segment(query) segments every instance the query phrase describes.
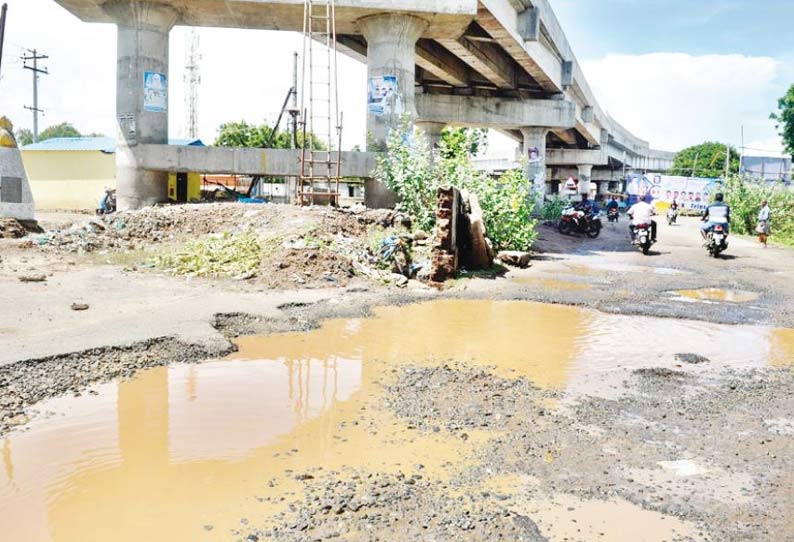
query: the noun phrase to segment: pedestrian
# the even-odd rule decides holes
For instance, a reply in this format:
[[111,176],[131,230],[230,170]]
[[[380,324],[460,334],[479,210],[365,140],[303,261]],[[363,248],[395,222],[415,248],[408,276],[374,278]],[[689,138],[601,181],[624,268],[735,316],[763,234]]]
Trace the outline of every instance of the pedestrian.
[[767,242],[770,231],[771,208],[769,206],[767,200],[762,200],[762,207],[758,215],[758,222],[756,230],[759,236],[759,242],[762,243],[765,248],[767,247]]

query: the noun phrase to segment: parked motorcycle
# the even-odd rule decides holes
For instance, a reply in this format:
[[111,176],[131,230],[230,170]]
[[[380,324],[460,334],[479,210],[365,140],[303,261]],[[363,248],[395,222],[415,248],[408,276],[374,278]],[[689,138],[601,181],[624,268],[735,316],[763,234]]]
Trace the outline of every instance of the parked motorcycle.
[[610,208],[607,213],[608,222],[615,222],[615,223],[619,222],[619,209],[617,208]]
[[707,233],[707,240],[706,247],[710,256],[716,258],[728,248],[728,233],[724,225],[720,224],[716,224],[711,232]]
[[652,237],[651,224],[641,224],[634,226],[635,236],[633,242],[633,244],[641,249],[644,255],[648,255],[651,247],[654,243]]
[[572,207],[569,207],[562,211],[561,217],[558,225],[558,229],[561,234],[566,235],[576,233],[583,234],[592,239],[597,238],[600,234],[602,227],[600,213],[591,214],[586,216],[582,211],[579,211]]
[[104,193],[100,201],[96,210],[96,214],[99,215],[109,214],[115,212],[117,207],[116,198],[116,190],[109,188],[105,188]]
[[667,221],[670,226],[677,223],[678,211],[674,209],[669,209],[667,213]]

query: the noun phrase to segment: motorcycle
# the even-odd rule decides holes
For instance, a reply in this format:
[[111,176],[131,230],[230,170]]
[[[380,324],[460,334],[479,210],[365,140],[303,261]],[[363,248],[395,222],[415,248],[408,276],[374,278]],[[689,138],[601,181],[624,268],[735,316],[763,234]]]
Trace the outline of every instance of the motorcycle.
[[707,240],[706,247],[711,257],[718,258],[720,254],[728,248],[728,232],[723,224],[716,224],[713,228],[707,235]]
[[574,207],[570,207],[562,211],[558,227],[559,232],[564,235],[575,233],[585,234],[589,238],[594,239],[599,236],[602,228],[602,223],[600,217],[600,213],[592,214],[586,216],[582,211],[577,211]]
[[654,243],[652,237],[651,224],[641,224],[634,226],[635,235],[634,237],[633,244],[641,249],[644,255],[648,255],[651,247]]
[[619,220],[619,210],[616,206],[615,208],[610,208],[607,213],[607,217],[609,222],[613,222],[617,223]]
[[100,201],[96,210],[96,214],[99,215],[110,214],[116,212],[117,205],[116,202],[116,190],[109,188],[105,188],[104,193]]
[[677,223],[678,211],[674,209],[669,209],[667,213],[667,221],[670,226]]

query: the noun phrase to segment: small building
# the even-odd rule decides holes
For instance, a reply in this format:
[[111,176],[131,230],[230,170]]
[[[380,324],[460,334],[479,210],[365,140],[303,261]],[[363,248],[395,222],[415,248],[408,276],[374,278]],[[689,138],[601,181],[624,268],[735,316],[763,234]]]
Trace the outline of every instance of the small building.
[[742,159],[742,171],[751,177],[767,181],[782,181],[788,183],[792,181],[791,175],[792,169],[792,159],[773,157],[764,157],[744,156]]
[[[30,186],[38,209],[45,210],[83,210],[95,208],[106,187],[116,188],[116,139],[105,137],[66,137],[54,138],[25,146],[21,148],[22,159],[30,182]],[[171,140],[168,144],[181,145],[203,146],[201,140]]]

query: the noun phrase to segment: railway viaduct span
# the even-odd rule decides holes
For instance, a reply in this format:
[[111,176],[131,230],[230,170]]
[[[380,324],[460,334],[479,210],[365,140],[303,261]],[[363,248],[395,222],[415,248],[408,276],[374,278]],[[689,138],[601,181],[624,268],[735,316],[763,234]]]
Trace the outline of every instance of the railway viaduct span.
[[[609,117],[599,106],[548,0],[336,0],[337,41],[340,51],[368,64],[368,84],[388,79],[400,97],[401,108],[367,108],[368,153],[343,153],[343,175],[370,178],[377,153],[405,111],[435,142],[444,126],[476,126],[494,128],[520,142],[528,159],[525,174],[541,194],[548,191],[550,176],[571,171],[579,176],[581,193],[591,190],[591,180],[605,178],[599,171],[632,168],[660,171],[670,167],[673,154],[656,150]],[[297,152],[254,149],[180,148],[168,146],[168,117],[166,107],[152,107],[146,94],[152,74],[168,75],[169,31],[176,25],[302,31],[304,0],[54,0],[85,22],[116,23],[118,30],[117,109],[119,147],[117,151],[119,206],[123,208],[135,208],[166,200],[167,172],[176,171],[296,176],[299,166]],[[391,194],[371,178],[365,190],[369,207],[392,204]]]

